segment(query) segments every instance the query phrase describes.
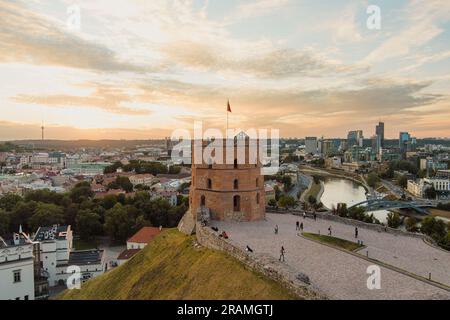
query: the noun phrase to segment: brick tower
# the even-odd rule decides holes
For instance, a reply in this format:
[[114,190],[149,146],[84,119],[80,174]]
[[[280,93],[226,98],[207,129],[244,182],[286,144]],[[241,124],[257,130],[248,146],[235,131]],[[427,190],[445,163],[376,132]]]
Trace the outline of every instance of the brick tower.
[[[192,151],[192,181],[190,191],[190,212],[195,216],[204,209],[209,210],[210,218],[214,220],[241,221],[251,221],[260,220],[265,218],[265,201],[264,178],[261,174],[261,163],[258,156],[252,157],[249,152],[251,149],[253,155],[258,155],[258,140],[251,140],[247,137],[241,138],[245,140],[238,143],[236,137],[232,143],[233,147],[233,154],[227,156],[227,141],[223,140],[223,164],[217,164],[215,160],[211,165],[211,160],[206,161],[202,158],[201,164],[196,164],[196,153]],[[202,141],[202,151],[210,143]],[[233,160],[227,162],[227,158]]]

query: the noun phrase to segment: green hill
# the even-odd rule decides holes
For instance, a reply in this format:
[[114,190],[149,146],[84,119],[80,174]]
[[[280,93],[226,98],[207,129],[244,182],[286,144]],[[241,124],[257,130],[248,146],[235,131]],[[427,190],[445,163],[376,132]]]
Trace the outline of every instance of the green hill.
[[80,290],[67,290],[60,295],[58,299],[89,299],[93,300],[120,299],[148,300],[153,299],[244,299],[298,299],[295,295],[275,282],[258,273],[248,269],[240,261],[222,252],[193,245],[195,237],[186,236],[175,229],[171,229],[164,232],[144,249],[125,264],[85,283]]

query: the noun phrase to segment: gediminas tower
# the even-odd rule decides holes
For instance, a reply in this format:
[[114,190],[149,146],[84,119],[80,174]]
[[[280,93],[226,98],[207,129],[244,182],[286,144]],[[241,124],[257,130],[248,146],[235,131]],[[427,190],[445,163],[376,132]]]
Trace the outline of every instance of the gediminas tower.
[[[265,201],[264,178],[261,172],[262,165],[259,158],[259,147],[258,140],[251,140],[247,137],[241,137],[228,142],[233,146],[227,149],[227,140],[223,139],[223,161],[212,161],[203,157],[203,151],[210,142],[201,140],[198,145],[202,147],[202,152],[192,152],[192,179],[190,191],[190,211],[195,217],[203,209],[209,210],[210,218],[214,220],[239,221],[252,221],[265,219]],[[227,150],[231,149],[233,154],[227,156]],[[212,154],[217,158],[219,154]],[[200,154],[201,160],[197,158]]]

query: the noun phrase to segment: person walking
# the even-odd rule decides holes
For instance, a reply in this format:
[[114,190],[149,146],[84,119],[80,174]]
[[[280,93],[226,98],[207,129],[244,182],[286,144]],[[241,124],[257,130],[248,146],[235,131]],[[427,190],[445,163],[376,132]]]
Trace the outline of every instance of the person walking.
[[358,234],[359,232],[357,227],[355,227],[355,238],[358,238]]
[[315,211],[313,214],[314,221],[317,221],[317,215]]
[[296,231],[300,230],[299,229],[299,225],[300,227],[299,221],[296,221]]
[[278,234],[278,225],[276,225],[274,229],[274,233],[277,234]]
[[303,219],[306,219],[306,212],[303,212]]
[[304,226],[303,221],[300,225],[300,229],[302,233],[303,232]]
[[331,236],[332,234],[332,228],[330,225],[328,229],[329,234],[327,235]]
[[279,261],[285,262],[285,251],[284,246],[281,246],[280,252],[280,256]]

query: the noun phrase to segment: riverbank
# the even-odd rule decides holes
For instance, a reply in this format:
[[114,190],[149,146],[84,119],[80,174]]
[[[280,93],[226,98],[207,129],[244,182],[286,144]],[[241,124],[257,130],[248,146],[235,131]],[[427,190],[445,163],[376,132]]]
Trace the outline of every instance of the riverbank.
[[336,171],[331,172],[325,169],[302,168],[300,168],[300,169],[301,172],[307,172],[308,174],[317,176],[322,177],[326,177],[339,178],[349,180],[354,182],[361,186],[365,189],[366,193],[370,192],[370,187],[359,177],[349,176],[349,174],[344,172],[334,172]]

